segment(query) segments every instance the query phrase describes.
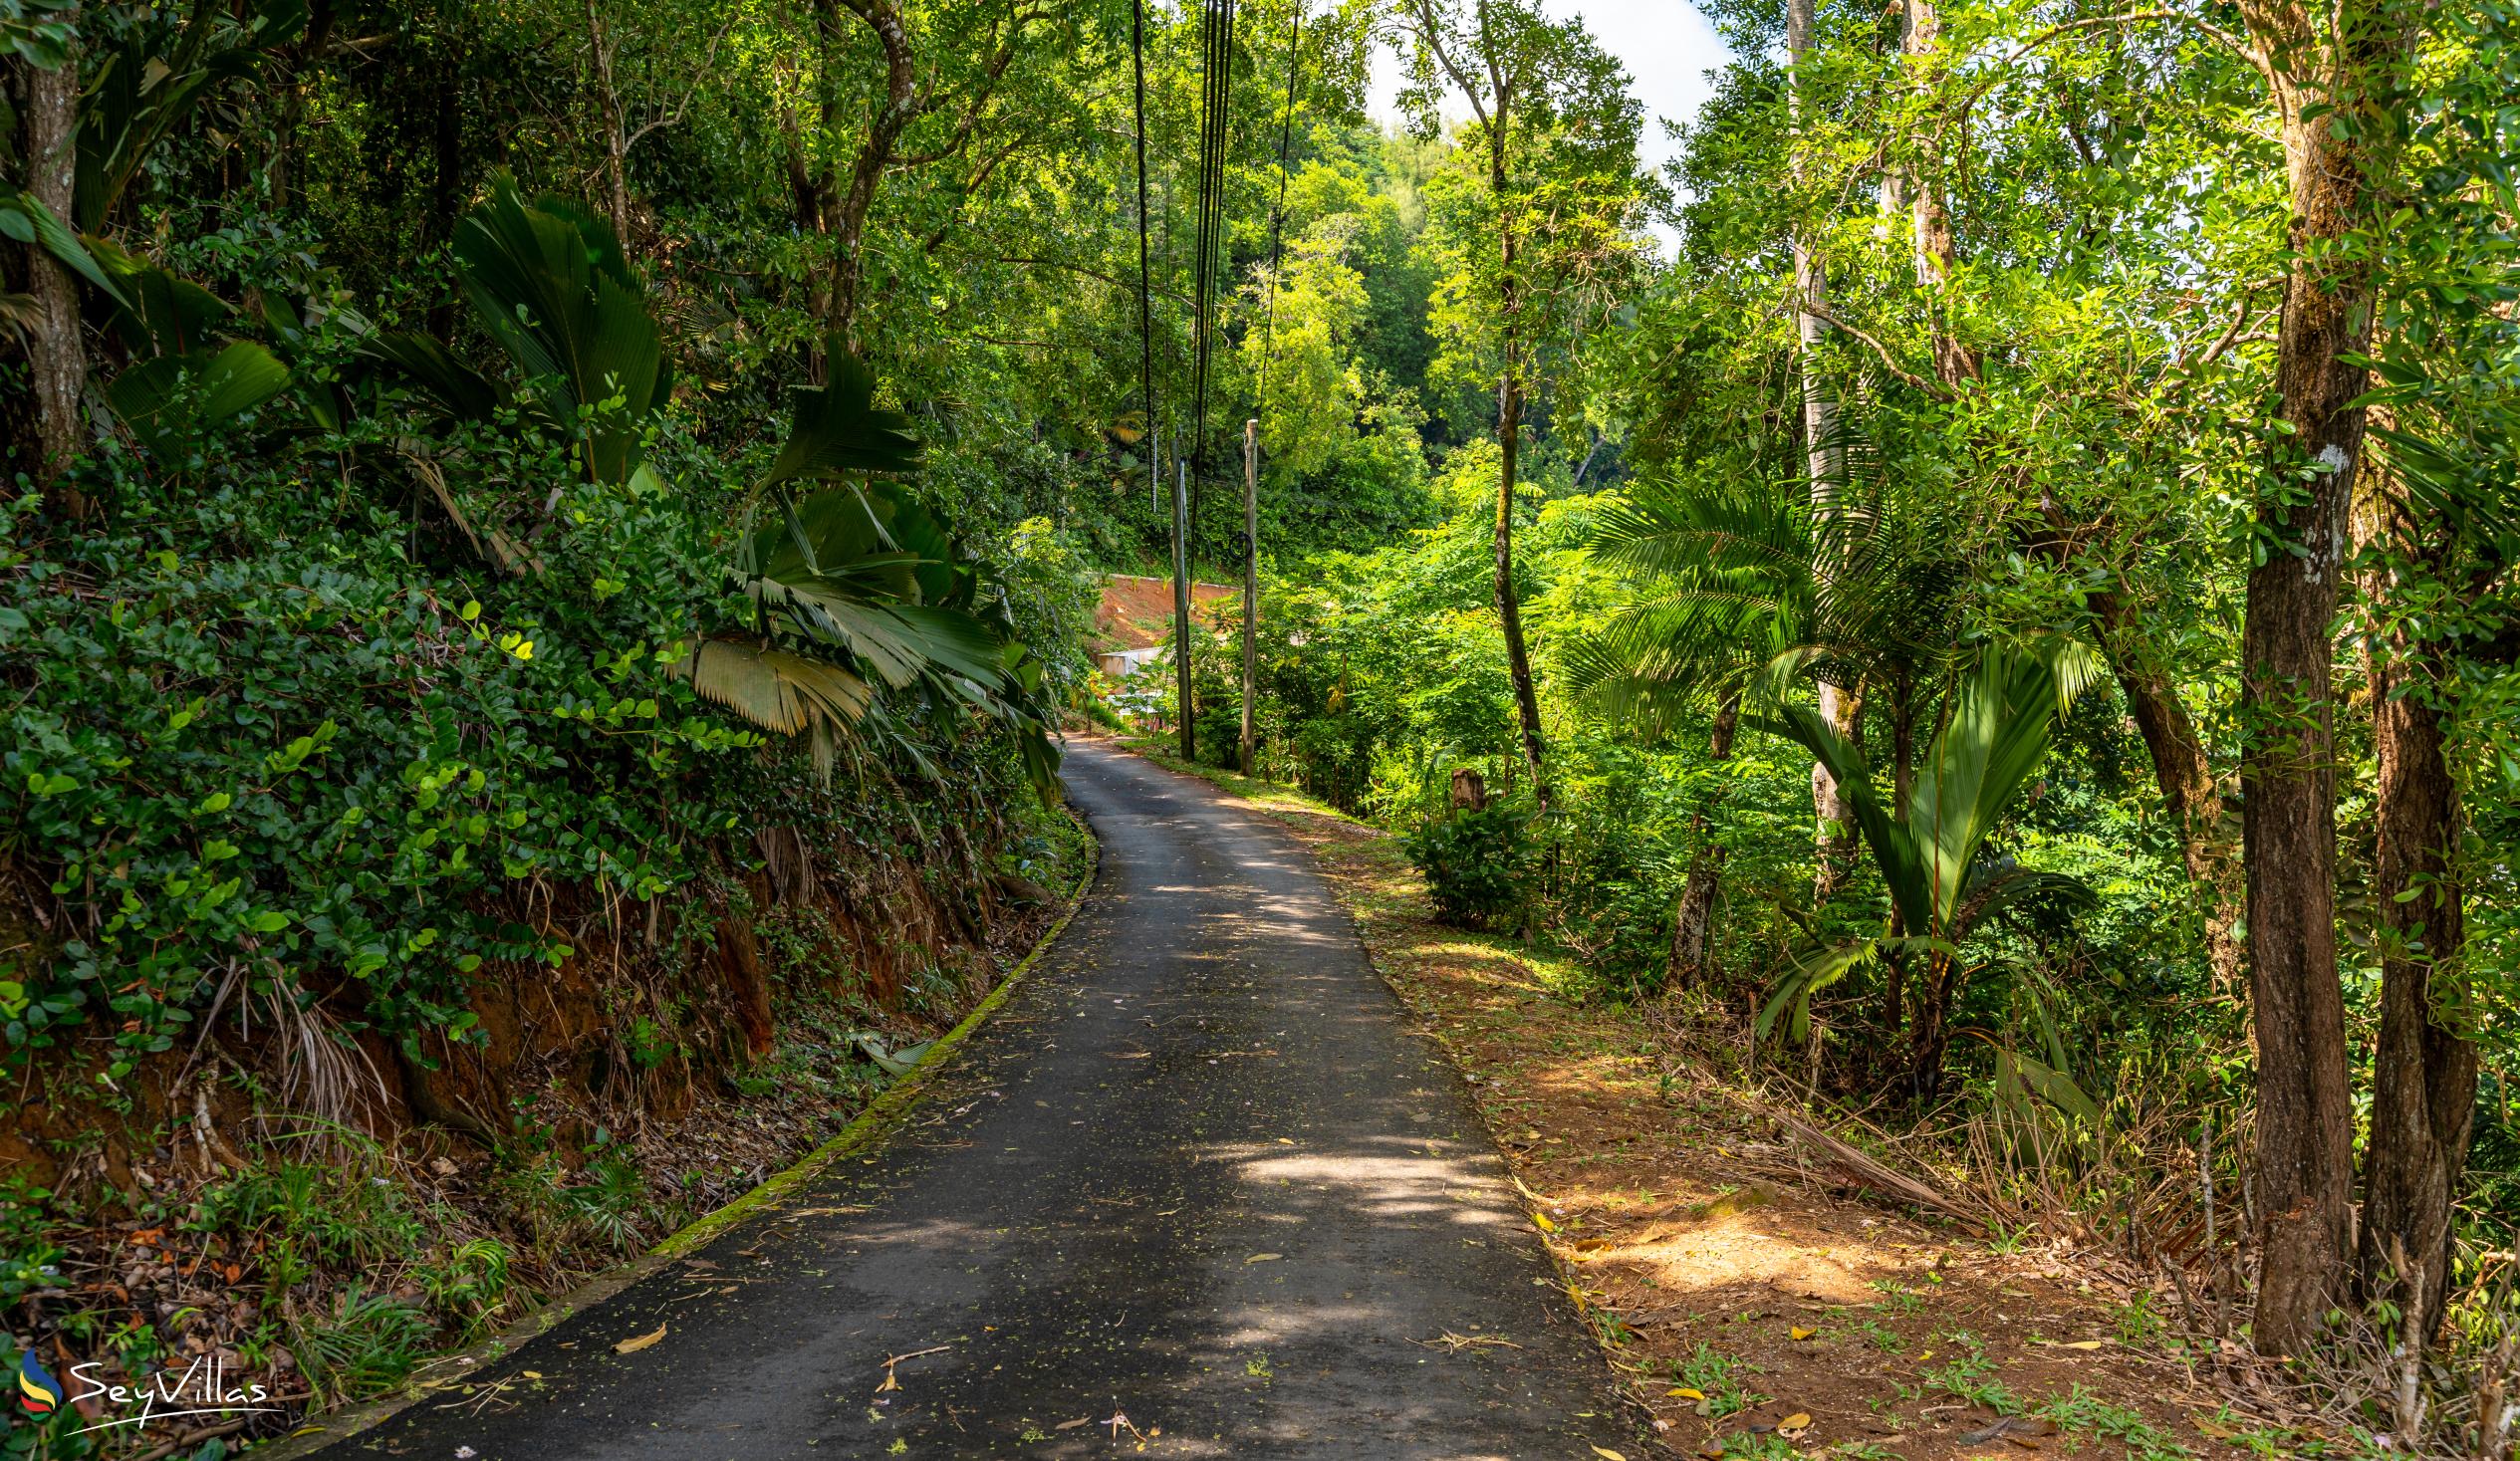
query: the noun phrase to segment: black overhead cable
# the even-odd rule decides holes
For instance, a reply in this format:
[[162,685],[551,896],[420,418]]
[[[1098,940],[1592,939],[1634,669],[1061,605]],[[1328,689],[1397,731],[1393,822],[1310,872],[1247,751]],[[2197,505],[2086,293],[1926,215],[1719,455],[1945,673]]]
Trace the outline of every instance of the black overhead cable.
[[1194,328],[1195,352],[1189,449],[1192,466],[1191,520],[1196,523],[1211,360],[1216,290],[1221,269],[1222,199],[1229,104],[1233,0],[1205,0],[1205,87],[1201,157]]
[[1271,217],[1270,284],[1264,315],[1264,342],[1255,390],[1255,414],[1265,414],[1267,375],[1274,346],[1274,309],[1279,287],[1282,258],[1282,222],[1290,162],[1292,115],[1296,89],[1302,10],[1300,5],[1292,18],[1287,63],[1286,101],[1283,114],[1280,158],[1280,179]]
[[1148,197],[1146,159],[1145,87],[1143,57],[1143,0],[1133,0],[1133,57],[1135,87],[1135,135],[1137,234],[1140,270],[1138,297],[1141,343],[1141,383],[1144,413],[1143,426],[1150,464],[1150,480],[1156,484],[1158,498],[1161,472],[1158,421],[1152,371],[1152,348],[1150,314],[1150,272],[1148,242]]

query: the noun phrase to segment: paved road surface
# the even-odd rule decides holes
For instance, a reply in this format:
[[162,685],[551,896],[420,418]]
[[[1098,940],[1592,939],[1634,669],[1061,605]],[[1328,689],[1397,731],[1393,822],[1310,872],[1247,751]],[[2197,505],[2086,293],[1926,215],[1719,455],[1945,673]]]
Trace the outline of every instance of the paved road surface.
[[[887,1150],[828,1175],[707,1248],[577,1316],[484,1372],[484,1380],[536,1370],[479,1414],[441,1394],[322,1453],[519,1461],[768,1461],[772,1458],[1138,1455],[1121,1413],[1165,1457],[1595,1458],[1594,1443],[1641,1455],[1610,1394],[1608,1370],[1574,1322],[1462,1092],[1368,964],[1347,918],[1297,844],[1267,821],[1220,807],[1207,787],[1090,742],[1071,745],[1065,779],[1105,846],[1093,895],[1031,980],[969,1044]],[[1420,1343],[1448,1333],[1510,1339],[1449,1354]],[[624,1356],[612,1346],[663,1324],[662,1340]]]

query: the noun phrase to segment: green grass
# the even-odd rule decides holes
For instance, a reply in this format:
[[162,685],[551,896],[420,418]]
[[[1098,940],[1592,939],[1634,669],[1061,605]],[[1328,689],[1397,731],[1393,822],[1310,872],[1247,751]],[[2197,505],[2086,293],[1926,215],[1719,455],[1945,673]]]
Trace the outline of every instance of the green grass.
[[1677,1384],[1699,1391],[1705,1398],[1709,1418],[1721,1418],[1743,1411],[1766,1401],[1769,1397],[1745,1387],[1740,1378],[1744,1372],[1755,1372],[1756,1366],[1736,1356],[1724,1354],[1701,1341],[1688,1358],[1662,1361]]
[[2040,1405],[2034,1413],[2051,1420],[2066,1431],[2092,1434],[2124,1443],[2129,1461],[2192,1461],[2193,1452],[2147,1421],[2140,1411],[2102,1399],[2076,1384],[2067,1396]]

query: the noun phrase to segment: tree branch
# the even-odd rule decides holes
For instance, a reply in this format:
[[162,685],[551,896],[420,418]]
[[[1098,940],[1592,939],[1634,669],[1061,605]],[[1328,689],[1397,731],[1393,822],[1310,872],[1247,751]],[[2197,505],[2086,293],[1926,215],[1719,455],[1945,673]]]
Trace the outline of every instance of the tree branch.
[[1489,125],[1489,116],[1477,89],[1472,86],[1459,66],[1455,64],[1441,43],[1440,32],[1432,7],[1432,0],[1417,0],[1416,13],[1419,19],[1418,38],[1471,106],[1474,116],[1483,127]]
[[1905,384],[1945,401],[1956,399],[1956,392],[1940,381],[1917,375],[1900,366],[1887,346],[1876,337],[1832,314],[1826,309],[1804,301],[1796,306],[1799,311],[1846,333],[1871,348],[1887,370]]
[[711,76],[716,52],[733,25],[735,17],[731,16],[712,37],[690,85],[669,114],[662,113],[624,139],[622,150],[626,154],[647,134],[664,127],[680,125],[699,87]]
[[2158,9],[2080,19],[2059,24],[2023,42],[1997,64],[1997,72],[1979,83],[1963,100],[1953,115],[1954,122],[1964,123],[1968,113],[1999,80],[2011,65],[2052,41],[2079,31],[2160,21],[2183,22],[2233,52],[2260,73],[2279,112],[2289,114],[2285,91],[2270,60],[2241,37],[2181,11]]

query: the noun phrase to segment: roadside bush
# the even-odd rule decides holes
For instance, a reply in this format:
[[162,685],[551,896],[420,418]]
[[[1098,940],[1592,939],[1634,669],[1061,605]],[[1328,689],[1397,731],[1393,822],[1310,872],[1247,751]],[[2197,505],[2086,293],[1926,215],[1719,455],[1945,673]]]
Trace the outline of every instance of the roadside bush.
[[1484,928],[1503,921],[1523,900],[1532,860],[1526,816],[1507,808],[1493,807],[1424,824],[1406,839],[1407,852],[1427,881],[1429,894],[1441,921],[1465,928]]

